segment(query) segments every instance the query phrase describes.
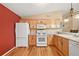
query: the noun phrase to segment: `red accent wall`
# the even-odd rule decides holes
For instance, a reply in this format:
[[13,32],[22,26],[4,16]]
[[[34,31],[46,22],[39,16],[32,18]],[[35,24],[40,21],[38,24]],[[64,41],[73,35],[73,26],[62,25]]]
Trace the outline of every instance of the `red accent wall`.
[[15,27],[15,23],[19,21],[20,17],[7,8],[1,4],[0,5],[0,55],[4,54],[6,52],[15,46],[15,29],[14,31]]

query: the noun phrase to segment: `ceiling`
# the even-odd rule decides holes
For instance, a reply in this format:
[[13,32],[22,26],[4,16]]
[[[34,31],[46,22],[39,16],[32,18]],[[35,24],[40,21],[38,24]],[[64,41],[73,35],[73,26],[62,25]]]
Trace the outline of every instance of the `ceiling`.
[[[63,15],[64,14],[69,11],[71,6],[70,5],[72,4],[69,3],[2,3],[2,4],[17,14],[17,15],[22,16],[30,16],[42,13],[56,11],[62,11]],[[73,8],[78,11],[79,11],[79,3],[73,3],[72,6],[73,4]]]

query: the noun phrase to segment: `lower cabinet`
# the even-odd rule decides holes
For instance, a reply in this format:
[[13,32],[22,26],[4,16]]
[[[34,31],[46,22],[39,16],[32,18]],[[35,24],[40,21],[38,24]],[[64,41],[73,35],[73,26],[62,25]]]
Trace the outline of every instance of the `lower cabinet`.
[[69,54],[69,40],[65,38],[63,40],[63,49],[62,50],[65,56],[68,56]]
[[62,53],[63,56],[79,56],[79,42],[78,42],[71,40],[68,39],[57,35],[54,35],[53,37],[53,41],[54,45],[58,50],[61,54]]
[[53,43],[53,41],[52,37],[53,39],[53,35],[48,35],[47,38],[47,45],[53,45],[52,41]]
[[[31,46],[35,45],[36,47],[37,44],[37,36],[35,35],[29,35],[29,42],[28,40],[29,44],[28,42],[29,46]],[[52,41],[53,43],[53,41],[52,37],[53,39],[53,35],[48,35],[47,40],[47,45],[53,45]]]
[[58,47],[58,39],[56,35],[53,35],[53,45],[56,47]]
[[58,46],[57,48],[62,52],[63,50],[63,39],[60,37],[58,37],[58,42],[57,40]]
[[61,54],[62,52],[62,55],[67,56],[69,55],[69,40],[65,38],[55,35],[54,34],[53,41],[54,45],[58,50],[58,52],[59,50]]
[[35,45],[36,47],[36,35],[29,35],[29,44],[28,42],[29,46]]

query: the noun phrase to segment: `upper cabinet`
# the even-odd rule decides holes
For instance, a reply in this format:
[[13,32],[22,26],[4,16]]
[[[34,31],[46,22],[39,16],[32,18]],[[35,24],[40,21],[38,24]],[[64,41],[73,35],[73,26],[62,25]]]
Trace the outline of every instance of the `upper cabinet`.
[[40,24],[44,24],[46,28],[45,29],[47,30],[48,34],[52,34],[63,30],[62,26],[63,26],[62,22],[63,24],[62,13],[63,12],[57,11],[52,12],[44,13],[40,14],[27,17],[25,17],[27,18],[20,21],[23,22],[28,22],[29,24],[30,30],[30,34],[35,35],[37,31],[37,25]]
[[[53,12],[44,13],[40,14],[27,17],[26,22],[28,22],[30,25],[30,29],[32,30],[36,30],[37,28],[37,24],[45,24],[47,29],[51,29],[56,28],[54,29],[59,28],[57,29],[62,28],[62,22],[63,24],[62,16],[62,12],[60,11],[55,11]],[[24,19],[24,21],[25,21],[25,20]]]

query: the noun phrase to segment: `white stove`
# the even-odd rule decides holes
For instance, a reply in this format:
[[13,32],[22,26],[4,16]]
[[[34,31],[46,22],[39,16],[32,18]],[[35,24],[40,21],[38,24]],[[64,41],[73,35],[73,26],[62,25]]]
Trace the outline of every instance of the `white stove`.
[[47,46],[47,35],[46,30],[40,29],[41,30],[37,30],[37,46]]

